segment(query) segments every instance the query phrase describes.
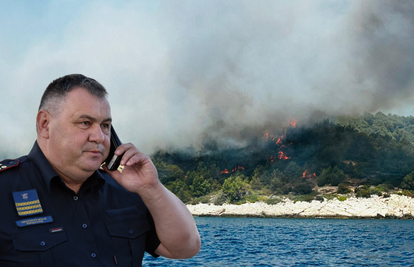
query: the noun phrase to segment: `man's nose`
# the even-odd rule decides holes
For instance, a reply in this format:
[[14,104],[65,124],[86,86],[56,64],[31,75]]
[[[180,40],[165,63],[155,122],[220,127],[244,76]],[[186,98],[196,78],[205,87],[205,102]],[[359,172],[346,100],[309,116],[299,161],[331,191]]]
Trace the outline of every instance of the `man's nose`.
[[95,124],[91,129],[91,132],[89,136],[89,141],[98,143],[98,144],[103,142],[105,137],[103,132],[100,126],[100,125]]

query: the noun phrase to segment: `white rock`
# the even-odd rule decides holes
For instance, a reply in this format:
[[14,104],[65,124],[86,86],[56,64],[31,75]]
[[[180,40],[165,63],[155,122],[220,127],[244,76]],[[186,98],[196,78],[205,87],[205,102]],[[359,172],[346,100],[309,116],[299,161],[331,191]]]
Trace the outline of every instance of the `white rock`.
[[307,202],[294,202],[288,199],[274,205],[269,205],[263,202],[247,203],[241,205],[225,204],[218,206],[211,204],[207,204],[187,205],[187,209],[195,216],[284,216],[327,217],[361,217],[394,216],[398,217],[409,216],[414,217],[414,199],[409,197],[393,194],[388,198],[384,198],[376,196],[369,198],[359,198],[351,197],[342,202],[337,199],[327,200],[326,199],[322,202],[317,201]]

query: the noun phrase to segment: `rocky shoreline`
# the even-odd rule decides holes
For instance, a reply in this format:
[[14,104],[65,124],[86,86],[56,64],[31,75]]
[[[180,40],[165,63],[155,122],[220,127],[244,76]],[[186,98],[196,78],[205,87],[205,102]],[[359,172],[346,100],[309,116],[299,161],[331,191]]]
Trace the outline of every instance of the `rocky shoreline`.
[[271,205],[261,202],[251,203],[247,203],[239,205],[229,204],[220,205],[206,204],[187,205],[187,207],[194,216],[250,217],[264,217],[287,218],[353,218],[357,219],[368,218],[374,218],[383,219],[387,218],[398,219],[414,219],[414,198],[395,194],[392,194],[388,197],[371,196],[371,198],[361,198],[351,197],[341,201],[336,198],[329,200],[306,202],[299,201],[295,202],[286,198],[281,202],[277,204]]

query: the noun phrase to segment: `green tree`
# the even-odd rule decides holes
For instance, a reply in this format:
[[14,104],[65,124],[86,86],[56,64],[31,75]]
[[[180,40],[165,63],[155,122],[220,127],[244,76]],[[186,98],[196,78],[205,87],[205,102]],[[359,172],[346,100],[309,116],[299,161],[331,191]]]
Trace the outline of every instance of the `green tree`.
[[199,197],[207,194],[210,193],[211,185],[208,180],[205,180],[203,175],[196,175],[193,181],[192,185],[189,186],[190,191],[191,195],[195,197]]
[[331,184],[332,186],[336,186],[343,182],[344,181],[346,177],[344,173],[341,169],[336,166],[334,168],[330,167],[323,169],[317,181],[318,186],[323,186],[327,184]]
[[175,180],[177,181],[172,181],[167,184],[166,187],[168,189],[178,197],[181,201],[185,203],[191,200],[191,195],[189,191],[187,186],[183,180]]
[[297,163],[292,161],[287,166],[284,171],[284,173],[290,180],[295,179],[302,177],[303,170],[302,169]]
[[168,164],[162,161],[154,161],[154,165],[156,166],[158,173],[159,179],[163,184],[167,184],[168,182],[183,178],[184,176],[184,172],[179,166],[172,164]]
[[406,175],[401,183],[401,188],[403,189],[414,190],[414,171],[407,175]]
[[269,189],[275,194],[283,194],[285,191],[285,185],[279,178],[275,178],[271,180],[270,187]]
[[228,197],[230,201],[238,201],[242,199],[244,195],[248,194],[249,188],[249,184],[244,180],[244,176],[240,175],[235,177],[231,176],[225,180],[222,189],[223,193]]
[[287,193],[286,182],[286,175],[285,175],[278,169],[274,170],[273,170],[270,175],[270,182],[268,186],[272,193],[277,194],[283,194]]
[[253,176],[251,179],[250,184],[252,188],[253,189],[258,190],[262,188],[263,186],[263,184],[261,182],[259,177],[257,176]]

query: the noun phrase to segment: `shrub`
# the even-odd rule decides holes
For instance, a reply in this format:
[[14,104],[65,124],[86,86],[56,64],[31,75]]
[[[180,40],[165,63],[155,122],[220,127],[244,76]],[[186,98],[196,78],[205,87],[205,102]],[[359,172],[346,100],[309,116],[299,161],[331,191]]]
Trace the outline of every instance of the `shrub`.
[[356,197],[369,198],[370,198],[371,194],[369,190],[361,190],[356,193]]
[[402,193],[402,195],[410,197],[414,197],[414,191],[408,190],[403,190]]
[[228,201],[226,197],[221,190],[217,195],[213,197],[212,201],[214,205],[222,205]]
[[200,197],[197,198],[195,198],[189,202],[194,205],[201,203],[210,203],[210,199],[208,195]]
[[373,195],[382,196],[382,192],[380,188],[376,187],[375,187],[371,189],[370,188],[371,195]]
[[355,189],[356,197],[369,198],[370,198],[373,193],[369,186],[366,186],[366,185],[362,187],[359,187]]
[[232,202],[232,204],[239,205],[245,204],[247,202],[246,199],[240,199],[242,200]]
[[311,183],[307,182],[303,182],[295,186],[292,191],[294,193],[302,195],[310,194],[312,191],[313,187]]
[[277,204],[283,201],[281,199],[276,197],[271,197],[273,198],[269,198],[266,202],[267,204],[272,205]]
[[410,190],[414,190],[414,172],[409,173],[411,174],[406,175],[401,183],[401,188],[404,189]]
[[316,195],[315,200],[322,202],[324,201],[324,198],[321,196],[317,196]]
[[337,193],[340,194],[346,194],[351,192],[351,189],[350,191],[349,187],[342,183],[341,182],[338,186]]
[[309,194],[307,195],[303,195],[297,196],[295,199],[295,203],[296,201],[311,202],[313,199],[314,201],[314,196],[313,194]]
[[339,195],[338,200],[343,202],[343,201],[347,200],[347,196],[340,196]]
[[268,199],[268,197],[264,196],[258,196],[258,200],[256,201],[265,202],[266,203]]
[[331,200],[338,197],[337,195],[333,194],[326,194],[322,195],[322,197],[328,200]]
[[248,197],[248,201],[252,203],[256,203],[254,202],[258,201],[258,196],[255,194],[250,194]]

